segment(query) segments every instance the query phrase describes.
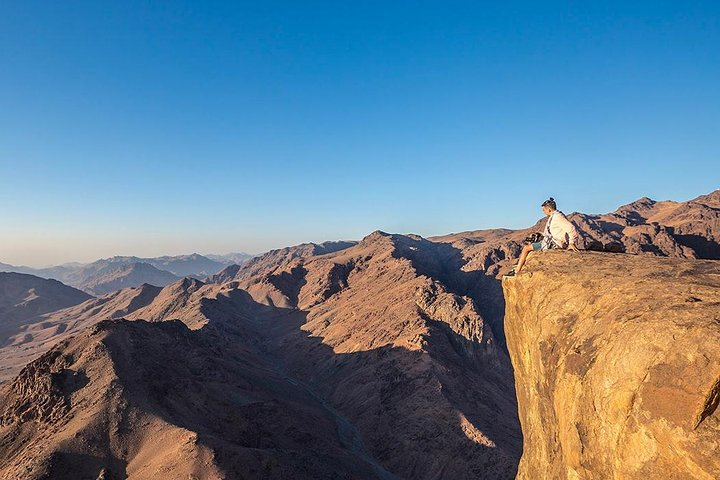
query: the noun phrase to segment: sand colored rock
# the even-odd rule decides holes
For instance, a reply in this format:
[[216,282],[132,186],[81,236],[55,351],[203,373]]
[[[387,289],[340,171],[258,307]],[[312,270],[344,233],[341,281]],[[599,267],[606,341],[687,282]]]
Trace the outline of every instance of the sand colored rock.
[[525,273],[503,280],[506,303],[505,326],[508,346],[514,367],[519,411],[525,441],[518,479],[715,479],[720,477],[720,354],[720,266],[719,262],[591,253],[548,252],[531,256]]

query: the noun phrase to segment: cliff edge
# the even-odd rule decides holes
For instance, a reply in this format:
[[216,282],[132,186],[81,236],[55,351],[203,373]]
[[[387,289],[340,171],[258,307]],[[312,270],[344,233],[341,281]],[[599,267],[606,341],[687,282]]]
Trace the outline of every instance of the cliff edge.
[[523,274],[502,280],[506,304],[505,327],[508,348],[513,364],[524,445],[517,479],[557,478],[580,479],[592,478],[623,479],[710,479],[720,478],[720,385],[720,262],[595,253],[548,252],[531,255]]

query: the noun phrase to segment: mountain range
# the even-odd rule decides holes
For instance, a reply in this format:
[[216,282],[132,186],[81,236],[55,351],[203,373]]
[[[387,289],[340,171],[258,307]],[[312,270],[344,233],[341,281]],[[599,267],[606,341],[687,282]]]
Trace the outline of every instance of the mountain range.
[[201,279],[211,275],[230,265],[241,265],[253,257],[251,254],[239,253],[205,256],[195,253],[188,255],[146,258],[131,256],[118,256],[98,260],[89,264],[71,263],[43,268],[34,268],[0,263],[0,271],[31,274],[43,278],[55,279],[95,295],[107,293],[124,287],[137,286],[147,283],[159,286],[164,286],[186,276],[190,276]]
[[[500,276],[510,268],[529,233],[542,229],[543,220],[524,230],[479,230],[429,238],[376,231],[357,241],[305,244],[271,251],[238,265],[224,266],[200,279],[179,269],[205,260],[107,260],[79,285],[93,295],[30,275],[0,273],[0,341],[0,475],[4,478],[508,478],[533,473],[519,462],[523,452],[543,452],[542,461],[563,472],[565,457],[552,457],[561,447],[539,447],[530,435],[538,426],[529,422],[555,422],[564,418],[534,389],[536,384],[521,383],[518,395],[514,371],[534,350],[519,332],[520,304],[508,306]],[[604,215],[573,213],[568,216],[582,231],[584,247],[605,253],[551,253],[572,258],[572,269],[549,265],[564,274],[611,286],[624,265],[639,265],[644,257],[653,260],[652,289],[670,286],[684,266],[708,258],[698,285],[706,285],[720,256],[720,190],[687,202],[654,201],[644,198]],[[158,265],[175,269],[177,276],[143,284],[122,283],[136,268],[161,270]],[[565,316],[548,318],[549,325],[584,315],[590,300],[570,293],[561,305]],[[709,359],[704,368],[688,366],[683,375],[720,379],[718,359]],[[720,423],[710,397],[703,424],[711,443]],[[590,348],[586,345],[557,346],[558,361],[579,362],[562,349]],[[689,286],[683,297],[712,303],[706,287],[698,294]],[[534,254],[525,280],[537,277],[543,254]],[[514,336],[506,336],[506,310],[514,312]],[[637,286],[623,281],[627,298],[638,298]],[[129,271],[116,276],[110,264],[129,264]],[[609,257],[618,268],[598,268]],[[547,308],[545,295],[532,308]],[[604,443],[595,443],[596,451],[605,452]],[[532,407],[539,417],[524,415]],[[708,320],[708,332],[719,328]],[[563,423],[557,438],[567,434]]]

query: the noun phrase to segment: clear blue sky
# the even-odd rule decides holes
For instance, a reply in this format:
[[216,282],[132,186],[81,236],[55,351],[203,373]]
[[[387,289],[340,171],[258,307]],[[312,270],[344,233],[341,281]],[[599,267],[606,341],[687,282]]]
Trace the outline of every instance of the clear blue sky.
[[41,2],[25,0],[0,3],[0,262],[36,265],[122,254],[148,255],[262,250],[307,241],[360,238],[375,229],[431,235],[471,229],[527,226],[542,216],[537,204],[552,194],[564,211],[606,212],[639,197],[684,200],[720,188],[720,2],[668,1],[629,2],[328,1],[186,2],[112,1]]

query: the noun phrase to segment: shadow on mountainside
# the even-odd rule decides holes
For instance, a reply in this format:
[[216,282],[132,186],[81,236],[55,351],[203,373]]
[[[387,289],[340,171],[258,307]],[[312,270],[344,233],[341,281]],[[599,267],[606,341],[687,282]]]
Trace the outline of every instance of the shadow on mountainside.
[[[434,478],[446,477],[463,478],[513,478],[522,449],[522,436],[520,431],[512,370],[509,361],[499,367],[486,363],[478,353],[483,346],[453,332],[445,323],[428,319],[431,332],[424,352],[412,351],[398,347],[383,347],[366,351],[338,354],[319,337],[311,337],[300,328],[306,321],[307,312],[268,307],[247,298],[252,314],[244,317],[240,325],[230,322],[210,322],[213,327],[224,333],[217,339],[242,335],[264,340],[254,344],[258,354],[291,382],[297,382],[337,416],[340,425],[348,421],[356,433],[351,444],[359,445],[388,470],[407,478]],[[432,452],[444,452],[445,458],[433,457]],[[231,341],[227,348],[234,348]]]
[[408,259],[419,274],[440,280],[450,293],[472,298],[484,321],[488,323],[497,342],[507,354],[507,350],[503,325],[505,305],[501,281],[481,270],[463,271],[463,267],[467,262],[461,250],[448,243],[434,242],[421,238],[403,237],[403,241],[398,242],[396,256]]
[[675,237],[680,244],[687,246],[693,249],[699,257],[697,258],[712,260],[720,260],[720,243],[714,242],[703,236],[689,234],[685,235],[679,234],[675,234]]
[[79,453],[65,452],[56,452],[51,455],[48,464],[48,469],[46,478],[89,479],[116,480],[123,480],[128,478],[126,469],[127,462],[114,456],[106,457]]
[[[208,312],[212,321],[200,330],[172,332],[173,339],[158,346],[157,334],[134,335],[132,342],[119,342],[113,356],[125,378],[120,378],[131,402],[159,415],[168,422],[198,433],[197,444],[211,448],[218,466],[232,478],[273,478],[292,474],[294,478],[428,478],[514,478],[523,447],[513,383],[507,379],[508,372],[497,370],[472,353],[480,346],[454,333],[443,323],[429,320],[431,333],[422,352],[386,346],[366,351],[336,354],[333,349],[300,329],[306,320],[306,311],[274,308],[254,302],[245,291],[235,290],[246,305],[242,315],[220,315],[222,308]],[[151,329],[178,329],[177,321],[146,325]]]

